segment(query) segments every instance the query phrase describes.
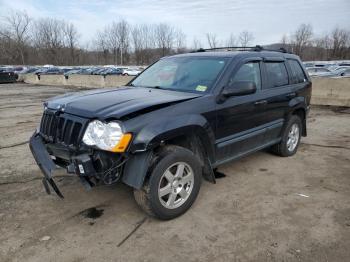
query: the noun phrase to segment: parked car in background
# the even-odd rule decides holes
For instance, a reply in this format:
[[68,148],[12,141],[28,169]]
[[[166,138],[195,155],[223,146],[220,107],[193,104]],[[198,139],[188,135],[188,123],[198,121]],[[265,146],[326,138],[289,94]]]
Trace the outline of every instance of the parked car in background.
[[342,77],[350,77],[350,69],[347,69],[347,70],[343,72]]
[[30,67],[20,72],[20,74],[24,74],[33,73],[39,69],[38,67]]
[[0,72],[0,83],[12,83],[16,82],[16,80],[15,73],[13,71],[9,71],[3,70],[4,71]]
[[63,73],[64,76],[66,77],[70,75],[79,73],[82,69],[80,68],[75,68],[70,70],[69,70]]
[[328,69],[332,71],[340,70],[346,68],[344,69],[349,68],[350,68],[350,66],[342,66],[336,65],[338,66],[334,66],[329,68]]
[[347,67],[343,68],[340,69],[334,71],[336,72],[331,72],[335,74],[329,76],[332,77],[349,77],[350,75],[350,67]]
[[306,68],[313,67],[314,67],[314,64],[309,62],[305,62],[303,63]]
[[98,68],[98,69],[93,71],[92,74],[93,75],[99,75],[103,72],[110,69],[109,67],[101,67],[103,68]]
[[136,76],[140,74],[141,72],[141,70],[128,68],[129,69],[123,69],[122,71],[122,75],[127,76]]
[[317,76],[321,77],[341,77],[346,76],[344,75],[348,72],[350,72],[350,67],[341,67],[336,70],[334,70],[328,73],[324,73]]
[[310,76],[319,76],[326,73],[330,73],[331,71],[329,69],[321,67],[313,67],[309,68],[306,68],[307,71]]
[[56,74],[54,75],[59,74],[63,74],[63,70],[59,68],[55,67],[50,67],[40,72],[39,75],[49,75]]
[[102,69],[99,67],[88,67],[90,68],[86,68],[79,74],[86,74],[91,75],[100,70]]
[[122,75],[123,71],[121,69],[117,68],[110,68],[100,73],[100,75],[106,76],[107,75]]
[[26,68],[26,69],[19,72],[20,73],[15,74],[15,76],[18,82],[20,82],[24,81],[24,77],[26,74],[30,74],[33,73],[38,70],[38,67],[30,67]]

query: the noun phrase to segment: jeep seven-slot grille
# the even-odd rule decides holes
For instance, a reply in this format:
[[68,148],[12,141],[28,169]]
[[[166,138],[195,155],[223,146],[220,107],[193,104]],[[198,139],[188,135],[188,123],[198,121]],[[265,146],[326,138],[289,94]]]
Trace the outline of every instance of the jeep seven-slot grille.
[[74,120],[66,117],[65,118],[64,114],[59,115],[55,115],[53,112],[49,112],[45,111],[42,118],[40,128],[40,132],[44,137],[46,139],[51,142],[56,143],[60,143],[66,145],[72,145],[77,146],[81,138],[83,129],[83,123]]

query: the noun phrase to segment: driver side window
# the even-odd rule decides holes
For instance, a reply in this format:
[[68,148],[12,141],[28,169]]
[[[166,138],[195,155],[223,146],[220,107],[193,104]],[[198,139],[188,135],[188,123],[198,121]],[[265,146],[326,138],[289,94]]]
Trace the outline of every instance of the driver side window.
[[256,84],[256,88],[259,89],[261,88],[261,82],[260,67],[259,62],[250,62],[241,66],[239,70],[229,79],[229,84],[233,84],[234,82],[243,81],[248,81],[253,82]]

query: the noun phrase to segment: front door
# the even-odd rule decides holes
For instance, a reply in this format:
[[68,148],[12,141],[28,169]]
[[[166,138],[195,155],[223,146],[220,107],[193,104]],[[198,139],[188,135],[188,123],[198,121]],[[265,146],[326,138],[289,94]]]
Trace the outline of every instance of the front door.
[[228,98],[222,103],[217,105],[217,117],[216,140],[216,155],[217,163],[221,163],[240,156],[258,147],[260,143],[263,143],[264,134],[265,130],[263,126],[263,119],[265,102],[260,100],[261,84],[261,73],[260,69],[261,65],[261,61],[244,61],[239,68],[234,70],[231,77],[228,79],[233,83],[237,81],[251,81],[255,82],[257,88],[257,92],[253,94]]

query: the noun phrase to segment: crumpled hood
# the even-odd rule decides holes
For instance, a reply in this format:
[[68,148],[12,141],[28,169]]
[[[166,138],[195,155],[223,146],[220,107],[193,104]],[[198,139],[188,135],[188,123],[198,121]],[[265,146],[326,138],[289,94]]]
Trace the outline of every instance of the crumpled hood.
[[62,109],[67,113],[88,118],[97,118],[102,119],[115,118],[117,119],[132,113],[145,109],[157,106],[166,105],[170,103],[179,102],[198,97],[201,95],[199,94],[166,90],[135,87],[120,87],[120,88],[97,90],[68,94],[56,97],[46,102],[47,107],[55,110]]

